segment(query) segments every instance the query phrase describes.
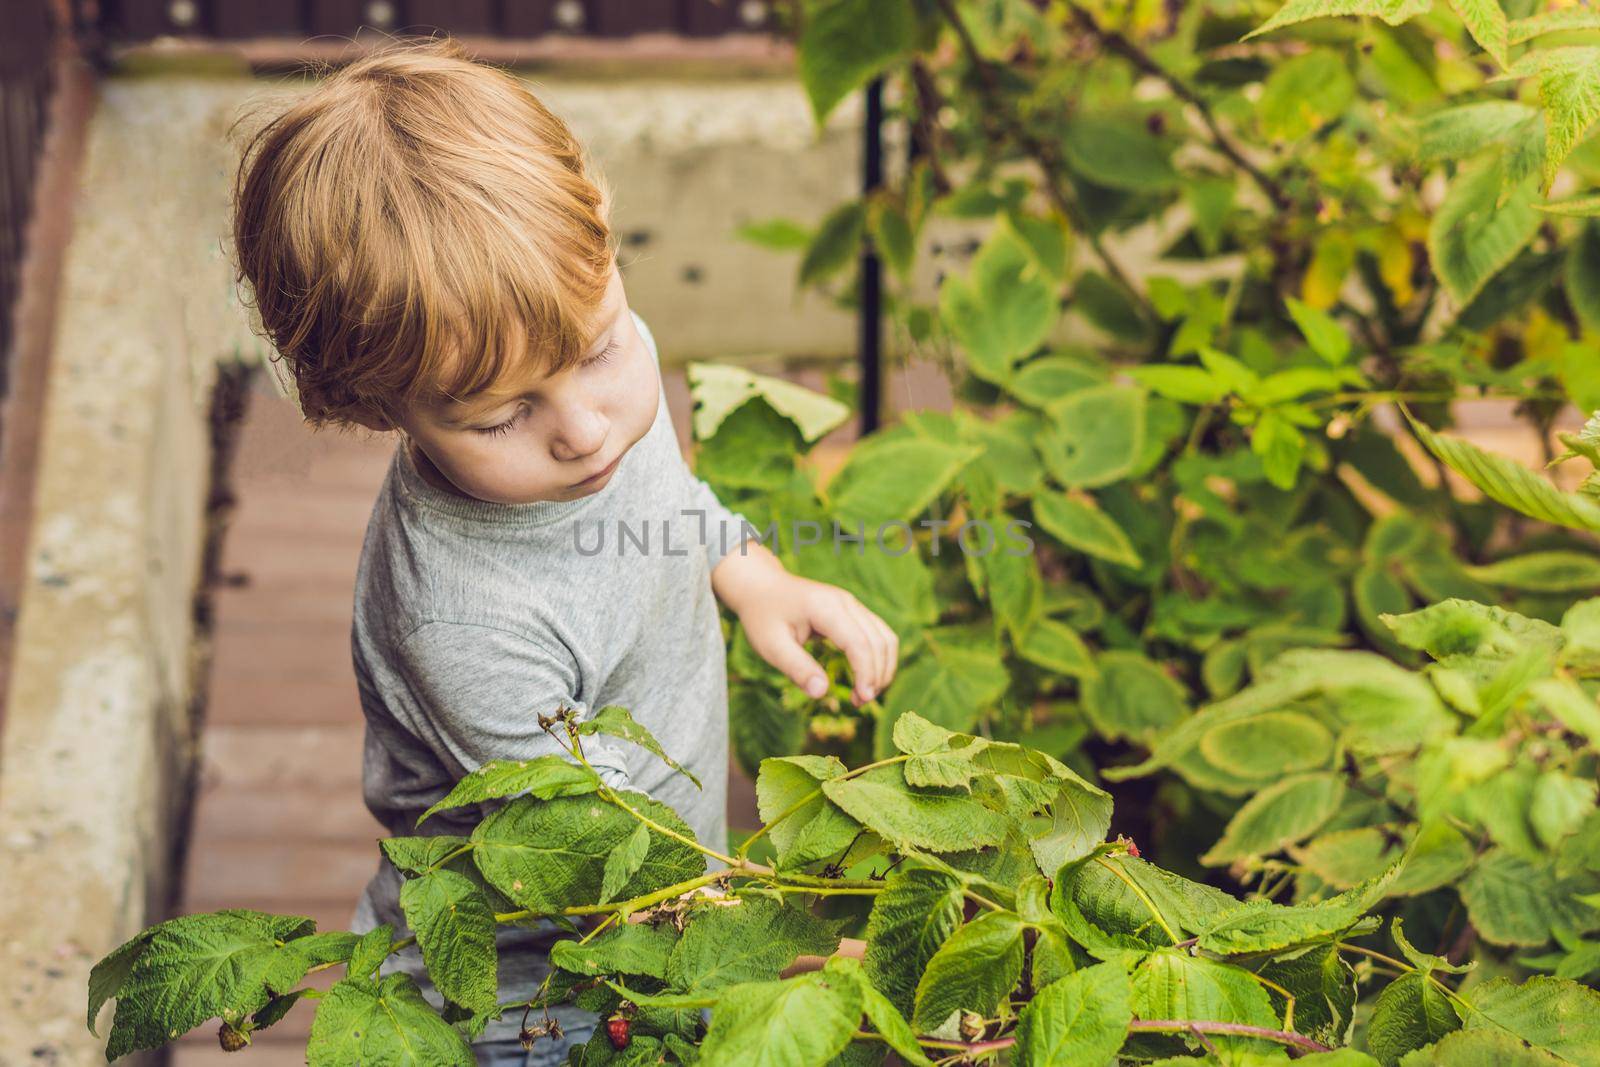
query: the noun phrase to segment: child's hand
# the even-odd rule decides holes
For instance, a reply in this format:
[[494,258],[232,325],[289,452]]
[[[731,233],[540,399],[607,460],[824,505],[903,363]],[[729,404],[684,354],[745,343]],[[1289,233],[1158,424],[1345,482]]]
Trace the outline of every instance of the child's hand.
[[827,693],[827,674],[802,645],[815,634],[836,644],[847,657],[853,682],[853,700],[858,706],[877,697],[893,679],[898,661],[898,638],[890,627],[846,590],[790,574],[770,551],[758,544],[746,546],[746,554],[728,553],[713,572],[713,585],[718,597],[737,614],[753,649],[814,699]]

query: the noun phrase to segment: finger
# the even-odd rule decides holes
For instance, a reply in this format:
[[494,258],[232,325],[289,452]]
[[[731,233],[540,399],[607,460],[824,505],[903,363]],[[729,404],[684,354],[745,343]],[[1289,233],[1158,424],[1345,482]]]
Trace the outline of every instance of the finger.
[[814,699],[820,699],[827,691],[827,676],[814,658],[808,654],[789,627],[781,625],[768,630],[753,633],[747,628],[746,632],[752,646],[760,656]]
[[883,637],[883,667],[880,677],[881,687],[885,689],[892,683],[898,666],[899,642],[895,631],[880,617],[868,611],[872,621]]
[[876,655],[865,626],[848,607],[848,602],[830,598],[832,603],[811,620],[813,628],[836,645],[846,656],[853,684],[853,697],[858,705],[871,697],[865,694],[875,692],[876,674]]
[[871,699],[879,694],[887,685],[892,674],[887,627],[864,605],[855,599],[851,606],[853,611],[867,635],[873,652],[875,669],[870,690],[864,699]]

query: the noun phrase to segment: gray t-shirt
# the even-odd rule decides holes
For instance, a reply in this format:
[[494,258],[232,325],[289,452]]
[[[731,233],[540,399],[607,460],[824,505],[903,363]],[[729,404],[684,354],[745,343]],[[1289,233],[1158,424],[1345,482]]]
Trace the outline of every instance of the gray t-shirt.
[[[489,807],[439,813],[417,830],[414,820],[467,773],[492,759],[522,759],[562,751],[536,721],[566,703],[584,716],[608,704],[621,704],[704,783],[701,790],[641,748],[601,737],[585,738],[585,754],[611,785],[639,790],[675,808],[703,842],[720,850],[726,844],[727,706],[725,650],[709,575],[726,551],[737,551],[744,520],[724,508],[683,462],[658,376],[659,407],[651,430],[627,453],[604,489],[574,501],[505,505],[471,500],[439,489],[421,478],[402,440],[369,520],[357,575],[351,645],[366,724],[362,783],[367,806],[393,835],[469,834]],[[502,1003],[530,995],[543,975],[553,928],[538,931],[503,926],[498,934]],[[401,878],[382,858],[351,923],[358,933],[389,922],[401,937],[410,935],[397,900]],[[390,959],[385,969],[413,972],[431,1002],[439,1004],[414,947]],[[515,1038],[522,1012],[510,1011],[482,1039]],[[653,356],[655,341],[637,316],[635,320]]]

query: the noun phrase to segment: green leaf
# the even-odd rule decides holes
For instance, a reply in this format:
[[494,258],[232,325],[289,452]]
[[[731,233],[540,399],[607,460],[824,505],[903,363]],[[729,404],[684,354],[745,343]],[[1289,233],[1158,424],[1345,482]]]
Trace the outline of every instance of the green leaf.
[[1384,1067],[1395,1067],[1407,1053],[1434,1043],[1449,1033],[1461,1028],[1461,1020],[1443,991],[1421,973],[1413,972],[1404,975],[1390,983],[1377,998],[1368,1030],[1368,1048]]
[[598,903],[610,903],[637,872],[647,856],[650,843],[650,830],[641,822],[621,845],[615,849],[606,857],[602,878],[601,894]]
[[1055,282],[1039,268],[1020,239],[1008,227],[997,227],[976,254],[968,278],[946,277],[939,291],[940,318],[965,353],[972,373],[987,381],[1003,384],[1009,379],[1016,363],[1038,349],[1061,314]]
[[913,1027],[924,1033],[938,1028],[955,1012],[966,1009],[988,1016],[1020,980],[1024,958],[1023,923],[1015,913],[989,911],[957,929],[931,958],[916,988]]
[[850,779],[834,779],[822,782],[824,794],[857,821],[900,850],[919,848],[942,853],[999,844],[1008,829],[1007,819],[963,793],[950,793],[912,789],[906,782],[902,765],[885,766]]
[[784,218],[772,218],[744,224],[736,228],[735,234],[737,238],[767,249],[778,251],[791,251],[805,248],[810,243],[812,236],[811,231],[792,220]]
[[[638,822],[630,815],[594,797],[563,797],[547,801],[517,800],[488,816],[473,830],[474,860],[487,881],[521,907],[546,915],[559,914],[563,908],[597,903],[601,893],[607,856],[633,833]],[[619,894],[624,900],[689,879],[705,872],[705,857],[685,843],[652,832],[650,849],[640,869]],[[669,808],[639,793],[620,794],[628,805],[690,840],[694,834]]]
[[1056,355],[1030,360],[1017,369],[1005,386],[1009,393],[1026,404],[1043,409],[1063,397],[1078,390],[1107,383],[1107,373],[1103,366],[1086,358]]
[[1526,182],[1515,187],[1509,199],[1501,204],[1502,168],[1499,157],[1487,157],[1462,167],[1451,181],[1445,196],[1430,225],[1428,247],[1435,273],[1461,306],[1469,303],[1492,277],[1513,260],[1534,236],[1541,221],[1531,205],[1531,188]]
[[819,125],[844,97],[867,82],[913,45],[916,23],[912,5],[906,0],[826,0],[806,4],[799,40],[799,74]]
[[417,820],[418,825],[440,811],[477,804],[493,799],[526,795],[542,799],[591,793],[599,787],[599,777],[591,770],[559,755],[546,755],[527,760],[494,760],[484,764],[458,781],[446,796],[422,813]]
[[[395,867],[405,873],[422,874],[445,861],[449,857],[465,848],[471,851],[469,838],[451,835],[425,835],[409,837],[392,837],[381,839],[379,843],[384,854]],[[466,859],[466,853],[457,858]]]
[[1021,1010],[1017,1030],[1018,1067],[1077,1067],[1081,1064],[1100,1064],[1110,1062],[1124,1043],[1132,1016],[1132,989],[1129,977],[1121,965],[1106,963],[1072,973],[1038,990],[1032,1000]]
[[916,236],[906,215],[896,204],[885,200],[880,200],[874,203],[870,216],[875,247],[892,270],[903,279],[908,277],[915,264],[916,246]]
[[471,1067],[477,1061],[465,1037],[427,1004],[411,975],[396,972],[376,982],[353,977],[337,982],[318,1003],[306,1051],[309,1067],[345,1067],[350,1064],[377,1063],[399,1067]]
[[904,1014],[910,1014],[917,984],[930,959],[961,922],[964,900],[961,882],[952,875],[925,868],[914,868],[891,875],[875,900],[868,921],[863,962],[867,978]]
[[899,435],[881,435],[868,438],[851,451],[848,461],[826,487],[831,512],[847,523],[864,523],[869,531],[880,524],[913,519],[927,509],[951,484],[964,467],[982,454],[979,448],[957,442]]
[[1208,405],[1218,403],[1226,396],[1228,391],[1224,384],[1205,369],[1188,365],[1166,364],[1154,364],[1129,368],[1129,376],[1154,394],[1192,405]]
[[483,892],[466,876],[446,868],[408,881],[401,886],[400,901],[407,923],[415,933],[430,978],[446,999],[480,1015],[496,1013],[498,988],[494,914]]
[[1322,772],[1285,778],[1253,795],[1230,820],[1222,837],[1200,860],[1207,865],[1221,866],[1246,857],[1268,855],[1310,836],[1337,811],[1345,795],[1345,780],[1338,773]]
[[1113,805],[1112,797],[1103,791],[1083,783],[1063,782],[1050,804],[1050,824],[1047,830],[1030,834],[1029,847],[1041,872],[1052,876],[1065,864],[1086,856],[1105,839],[1110,827]]
[[1558,1067],[1569,1062],[1527,1045],[1513,1035],[1493,1030],[1469,1030],[1449,1034],[1436,1044],[1409,1054],[1401,1061],[1403,1067]]
[[794,422],[805,442],[814,442],[850,418],[850,407],[837,400],[784,379],[755,373],[736,366],[691,361],[686,368],[693,408],[693,429],[695,438],[702,441],[712,437],[729,415],[755,397],[761,397],[775,412]]
[[1214,727],[1201,736],[1198,750],[1213,765],[1241,778],[1264,781],[1274,780],[1288,774],[1313,770],[1326,766],[1332,755],[1334,740],[1330,731],[1318,721],[1299,712],[1275,711]]
[[[902,1061],[917,1067],[932,1067],[932,1062],[923,1051],[910,1025],[896,1006],[870,983],[863,979],[858,980],[867,1017],[873,1026]],[[854,960],[845,957],[830,960],[829,968],[844,964],[855,964]]]
[[1518,59],[1508,72],[1515,77],[1538,76],[1540,102],[1545,113],[1546,139],[1542,191],[1548,192],[1560,167],[1600,114],[1600,49],[1589,45],[1531,50]]
[[144,932],[142,950],[124,946],[113,953],[95,988],[97,997],[119,970],[125,972],[116,994],[117,1004],[107,1048],[108,1059],[159,1046],[216,1016],[235,1023],[263,1007],[276,996],[288,992],[320,958],[312,919],[235,909],[180,917],[158,924]]
[[1600,557],[1576,551],[1558,550],[1530,553],[1479,566],[1469,566],[1466,573],[1487,584],[1527,591],[1572,593],[1592,591],[1600,587]]
[[739,983],[773,979],[800,954],[826,956],[839,946],[838,924],[822,921],[806,910],[767,898],[748,897],[697,905],[667,964],[667,982],[672,988],[687,992],[703,992]]
[[1146,397],[1142,390],[1107,384],[1075,391],[1049,406],[1050,424],[1037,444],[1050,474],[1065,488],[1094,488],[1111,484],[1128,475],[1142,451],[1145,433]]
[[1022,658],[1056,673],[1070,677],[1083,678],[1093,674],[1096,670],[1091,654],[1077,632],[1067,625],[1054,619],[1045,618],[1035,621],[1017,644],[1017,652]]
[[865,225],[865,210],[861,201],[853,201],[837,208],[824,217],[803,256],[799,268],[798,285],[803,288],[826,280],[853,262],[859,253]]
[[556,942],[551,948],[550,957],[553,964],[567,971],[590,976],[619,975],[644,975],[665,980],[669,957],[679,937],[669,924],[619,923],[585,943],[570,939]]
[[1085,713],[1101,735],[1113,740],[1125,737],[1140,740],[1177,722],[1188,714],[1187,696],[1182,686],[1165,672],[1159,664],[1137,652],[1114,651],[1103,653],[1098,660],[1099,673],[1083,683],[1082,698]]
[[1120,118],[1081,109],[1069,121],[1061,147],[1072,169],[1097,184],[1108,188],[1138,192],[1160,192],[1179,186],[1180,179],[1170,160],[1168,146],[1150,132],[1143,120],[1133,117]]
[[1538,210],[1553,214],[1571,217],[1589,218],[1600,217],[1600,194],[1592,194],[1572,197],[1556,201],[1546,201],[1532,205]]
[[1260,414],[1251,435],[1251,450],[1261,458],[1263,472],[1270,483],[1280,489],[1288,491],[1294,488],[1305,450],[1305,440],[1302,432],[1275,410],[1269,409]]
[[1033,517],[1045,531],[1066,546],[1118,565],[1134,568],[1142,566],[1142,561],[1123,529],[1086,495],[1073,495],[1045,489],[1034,496]]
[[1178,876],[1132,856],[1100,850],[1059,870],[1049,904],[1072,938],[1098,958],[1117,958],[1127,950],[1141,950],[1174,944],[1180,931],[1194,935],[1244,907],[1240,901],[1217,889]]
[[1326,49],[1316,49],[1277,63],[1264,84],[1257,111],[1264,134],[1272,141],[1297,140],[1307,136],[1343,115],[1354,97],[1355,84],[1342,55]]
[[1326,362],[1336,366],[1344,363],[1348,360],[1352,350],[1350,337],[1339,323],[1324,311],[1306,304],[1293,296],[1288,296],[1286,303],[1291,316],[1312,350]]
[[1551,678],[1533,682],[1528,691],[1550,715],[1568,729],[1589,739],[1590,743],[1600,743],[1600,705],[1572,679]]
[[1546,848],[1553,849],[1568,835],[1574,832],[1596,808],[1597,784],[1593,779],[1575,778],[1552,768],[1540,774],[1535,784],[1527,814],[1530,822],[1540,841]]
[[759,813],[776,850],[780,868],[791,869],[835,855],[847,848],[860,830],[861,826],[823,796],[820,782],[845,774],[847,768],[833,756],[803,755],[766,759],[761,764],[756,786]]
[[947,728],[965,730],[975,724],[980,713],[1000,699],[1010,683],[1010,676],[992,639],[987,636],[981,642],[970,643],[944,630],[926,631],[926,648],[904,664],[884,698],[884,722],[892,724],[902,712],[913,710]]
[[394,927],[386,922],[374,928],[361,936],[353,950],[347,965],[346,977],[370,979],[392,953],[394,941]]
[[813,972],[782,981],[749,983],[726,988],[719,998],[698,1062],[699,1067],[822,1067],[848,1046],[865,1009],[860,985],[825,972]]
[[1467,1030],[1498,1028],[1577,1067],[1600,1067],[1600,992],[1566,979],[1537,976],[1518,986],[1502,976],[1474,989],[1470,998],[1473,1010],[1465,1019]]
[[1483,855],[1458,886],[1458,892],[1482,938],[1494,944],[1532,946],[1547,943],[1556,927],[1571,926],[1592,918],[1593,911],[1574,898],[1573,887],[1558,880],[1549,863],[1538,864],[1496,846]]
[[[1564,288],[1570,302],[1582,325],[1591,331],[1600,330],[1600,225],[1589,223],[1583,226],[1570,244],[1565,260]],[[1579,345],[1571,349],[1577,374],[1567,373],[1563,377],[1570,381],[1584,381],[1583,374],[1593,372],[1592,353],[1587,345]],[[1576,395],[1578,391],[1569,384],[1568,393],[1582,406],[1591,407],[1593,402],[1585,403],[1587,398]]]
[[1322,17],[1357,15],[1377,17],[1390,25],[1399,25],[1418,15],[1426,13],[1431,9],[1433,0],[1289,0],[1270,19],[1243,37],[1246,39],[1299,22]]
[[635,720],[627,709],[617,705],[607,705],[577,725],[577,732],[584,736],[603,734],[619,738],[643,748],[655,755],[670,767],[689,778],[699,789],[701,784],[698,778],[665,753],[658,741],[646,728]]
[[1450,0],[1450,5],[1465,24],[1472,37],[1501,68],[1507,66],[1508,28],[1507,18],[1498,0]]
[[154,929],[146,929],[127,941],[94,965],[91,971],[88,986],[87,1024],[89,1031],[97,1036],[96,1023],[97,1017],[107,1000],[117,995],[132,968],[154,933]]
[[[1134,1014],[1139,1018],[1221,1022],[1277,1028],[1278,1024],[1265,988],[1248,971],[1226,963],[1189,955],[1179,950],[1159,948],[1140,964],[1132,976]],[[1213,1037],[1218,1044],[1224,1043],[1221,1038]]]
[[[1259,969],[1261,977],[1280,986],[1295,998],[1293,1014],[1294,1030],[1325,1045],[1336,1047],[1349,1043],[1354,1022],[1358,991],[1357,977],[1353,968],[1343,959],[1335,946],[1325,945],[1282,959],[1273,960]],[[1275,1012],[1284,1013],[1288,1005],[1278,993],[1268,987]],[[1371,1063],[1363,1056],[1358,1062]]]
[[1200,934],[1200,949],[1223,955],[1274,952],[1296,946],[1316,943],[1340,935],[1361,920],[1372,905],[1381,900],[1400,871],[1397,865],[1380,877],[1322,901],[1289,905],[1279,905],[1264,901],[1252,901],[1223,916]]
[[1600,530],[1600,503],[1579,495],[1561,492],[1549,482],[1508,458],[1486,452],[1463,440],[1439,435],[1413,418],[1412,426],[1421,441],[1440,460],[1465,477],[1488,497],[1525,515],[1561,526],[1591,531]]

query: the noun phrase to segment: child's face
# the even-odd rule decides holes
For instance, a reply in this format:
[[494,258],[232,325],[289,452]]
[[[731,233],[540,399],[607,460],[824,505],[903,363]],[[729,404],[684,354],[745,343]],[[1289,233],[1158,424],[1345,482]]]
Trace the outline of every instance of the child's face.
[[399,421],[423,455],[417,457],[423,474],[433,480],[428,462],[457,491],[480,500],[508,504],[579,499],[606,486],[624,454],[647,433],[657,413],[660,386],[658,370],[630,315],[619,274],[614,269],[599,317],[604,324],[584,361],[550,377],[535,371],[528,380],[511,383],[463,402],[452,401],[408,410]]

